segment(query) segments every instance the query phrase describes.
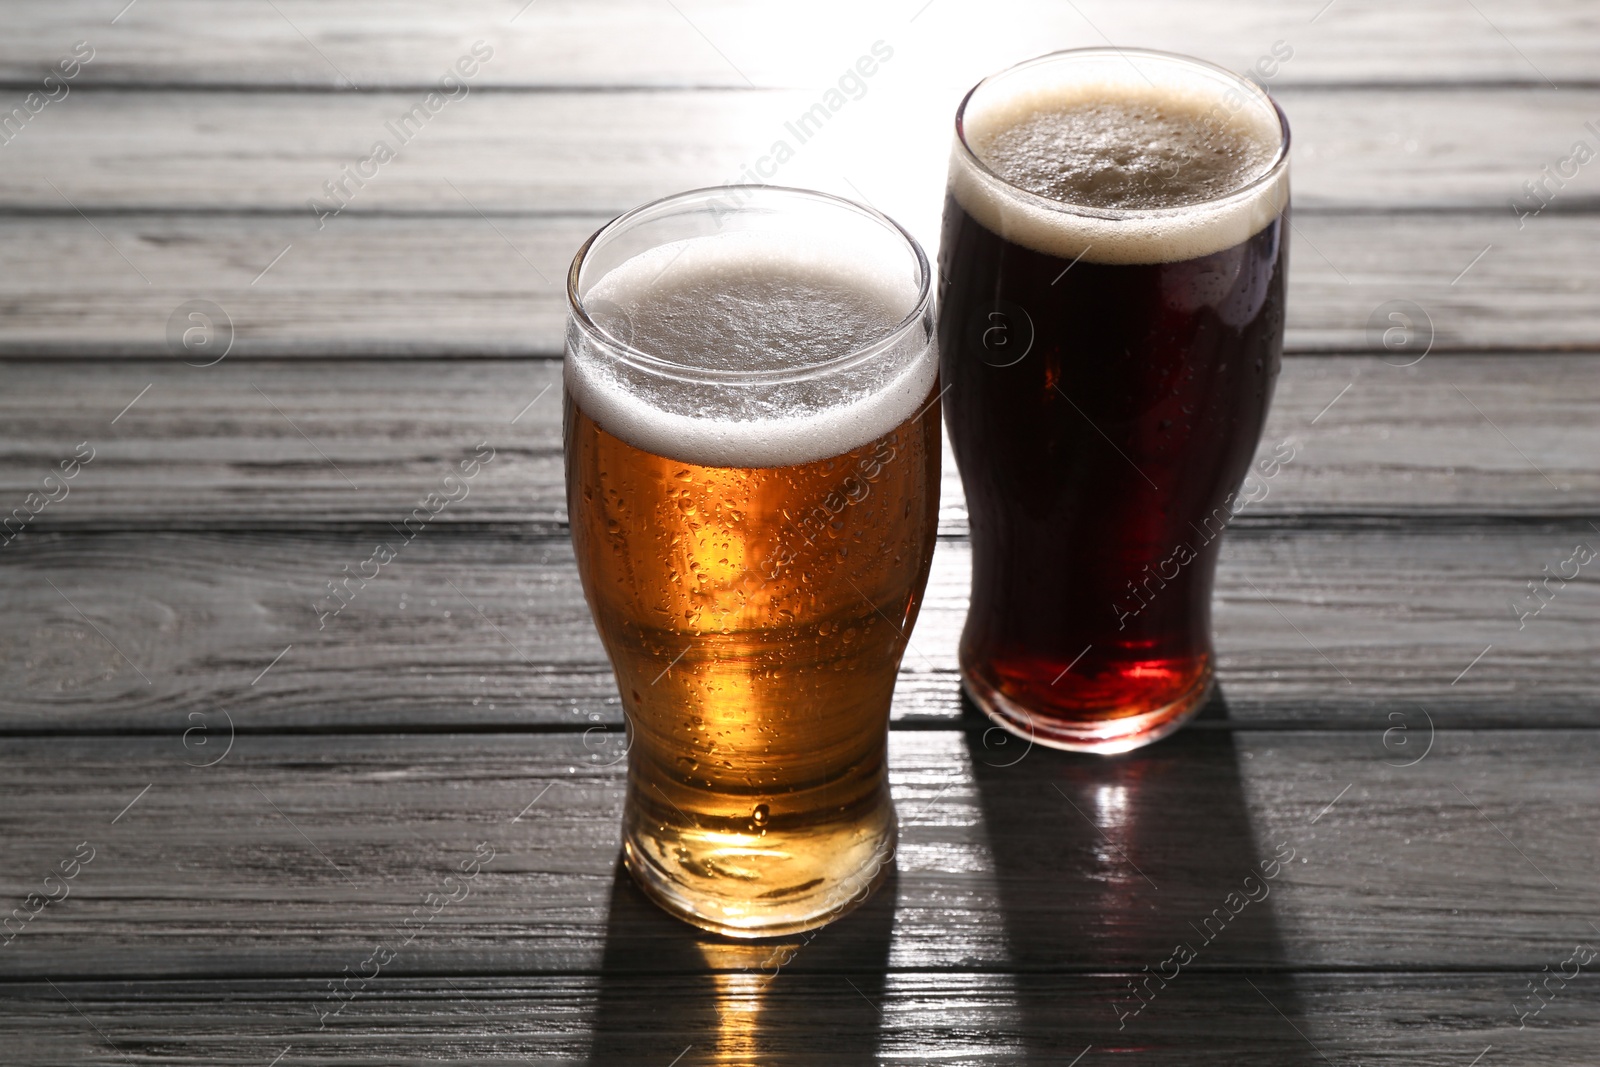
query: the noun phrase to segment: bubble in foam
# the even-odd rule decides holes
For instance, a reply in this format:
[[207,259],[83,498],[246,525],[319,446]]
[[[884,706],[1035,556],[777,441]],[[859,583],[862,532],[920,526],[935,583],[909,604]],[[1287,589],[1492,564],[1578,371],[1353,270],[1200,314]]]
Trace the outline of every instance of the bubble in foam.
[[890,331],[904,316],[903,301],[870,272],[829,270],[829,265],[773,257],[771,250],[757,245],[744,256],[706,239],[653,249],[610,273],[595,285],[586,299],[595,322],[614,336],[628,336],[633,347],[688,370],[765,372],[802,369],[851,351]]
[[1007,239],[1048,254],[1100,263],[1161,263],[1197,258],[1239,244],[1271,222],[1288,205],[1288,168],[1279,166],[1284,140],[1277,113],[1263,93],[1239,79],[1203,65],[1150,53],[1136,57],[1065,53],[1016,68],[978,87],[963,108],[963,138],[982,167],[958,148],[952,159],[951,194],[976,220]]
[[918,304],[919,290],[904,260],[889,262],[881,252],[820,233],[805,238],[747,230],[691,239],[650,249],[616,267],[592,285],[583,299],[592,319],[609,335],[654,358],[650,361],[618,358],[581,336],[569,349],[565,380],[576,401],[606,431],[646,451],[704,465],[766,467],[806,462],[847,452],[881,437],[923,404],[936,376],[936,354],[923,330],[895,331]]
[[1269,169],[1276,153],[1276,140],[1267,140],[1247,124],[1199,99],[1150,90],[1126,90],[1111,98],[1052,101],[1003,118],[996,116],[971,144],[975,152],[996,174],[1022,189],[1053,200],[1095,208],[1149,210],[1201,203],[1235,192]]

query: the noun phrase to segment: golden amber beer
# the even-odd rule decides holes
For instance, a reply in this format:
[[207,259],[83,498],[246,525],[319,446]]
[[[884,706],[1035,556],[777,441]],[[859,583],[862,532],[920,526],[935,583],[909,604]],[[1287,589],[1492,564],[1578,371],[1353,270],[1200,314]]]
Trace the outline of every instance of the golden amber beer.
[[568,497],[574,547],[588,601],[614,669],[631,733],[623,856],[636,881],[665,909],[702,927],[738,936],[765,936],[820,926],[866,898],[892,861],[896,825],[885,778],[887,722],[894,681],[923,592],[936,533],[940,444],[929,268],[916,242],[883,215],[819,193],[755,187],[690,192],[636,210],[602,229],[578,254],[569,277],[565,431]]

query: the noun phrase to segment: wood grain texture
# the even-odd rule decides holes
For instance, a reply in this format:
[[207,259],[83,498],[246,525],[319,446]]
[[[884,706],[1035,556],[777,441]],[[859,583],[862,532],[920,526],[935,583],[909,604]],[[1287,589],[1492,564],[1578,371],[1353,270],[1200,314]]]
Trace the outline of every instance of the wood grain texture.
[[[984,972],[1031,976],[1154,970],[1179,941],[1191,945],[1193,979],[1240,970],[1506,971],[1507,1004],[1527,973],[1558,966],[1576,942],[1597,940],[1585,920],[1600,908],[1590,813],[1599,798],[1595,732],[1440,730],[1420,763],[1375,728],[1344,733],[1192,731],[1121,760],[1074,758],[1038,749],[1023,755],[976,730],[898,733],[891,736],[891,777],[901,823],[895,880],[868,906],[813,937],[739,946],[689,928],[651,906],[616,867],[625,772],[615,755],[578,735],[240,736],[221,760],[178,737],[0,740],[4,893],[17,904],[85,840],[93,850],[64,899],[47,907],[0,950],[0,974],[15,978],[338,977],[383,945],[382,976],[584,974],[653,976],[661,984],[715,970],[783,973]],[[479,843],[488,843],[476,878],[464,877]],[[1248,878],[1255,903],[1230,902]]]
[[[0,1],[0,116],[80,39],[97,51],[71,86],[0,149],[0,516],[86,441],[95,458],[0,559],[0,913],[25,902],[83,841],[96,849],[61,899],[0,945],[0,1061],[22,1064],[802,1064],[1245,1065],[1593,1063],[1600,986],[1575,976],[1530,1020],[1531,988],[1599,938],[1596,583],[1587,568],[1542,606],[1529,587],[1582,544],[1600,545],[1600,374],[1600,170],[1586,166],[1539,217],[1518,222],[1514,199],[1600,122],[1593,0],[1417,0],[1401,9],[1377,0],[1110,0],[746,5],[724,0],[136,0]],[[656,911],[616,868],[627,736],[566,541],[558,417],[563,274],[574,249],[610,215],[676,189],[736,180],[878,39],[894,54],[773,179],[871,200],[935,247],[951,111],[967,84],[1029,53],[1115,41],[1199,54],[1238,69],[1292,51],[1266,78],[1294,123],[1296,204],[1287,360],[1263,452],[1287,439],[1296,453],[1229,534],[1215,602],[1222,692],[1194,725],[1156,746],[1112,760],[1064,757],[997,732],[960,702],[954,664],[969,569],[960,483],[948,456],[935,573],[896,692],[890,775],[902,825],[896,875],[868,905],[816,935],[746,947],[703,936]],[[482,39],[495,57],[320,229],[310,204]],[[485,446],[495,457],[343,611],[319,619],[316,600]],[[171,358],[190,300],[225,309],[229,358],[204,369]],[[1182,942],[1198,957],[1145,1005],[1131,990]],[[1229,909],[1267,859],[1291,850],[1266,899]],[[1427,323],[1385,359],[1392,310]],[[478,877],[459,882],[478,842],[496,849]],[[376,977],[332,984],[367,969],[379,945],[395,951]]]
[[[311,216],[101,216],[91,224],[71,214],[46,218],[0,217],[0,268],[11,284],[0,298],[0,356],[170,356],[186,327],[189,302],[206,299],[222,308],[233,339],[229,359],[296,356],[550,356],[561,352],[565,315],[564,278],[575,249],[606,220],[600,217],[340,217],[319,233]],[[1435,352],[1600,349],[1600,266],[1589,253],[1600,239],[1600,217],[1546,214],[1521,229],[1508,210],[1502,214],[1300,215],[1293,222],[1286,348],[1290,353],[1385,352],[1385,344],[1404,344],[1389,360],[1403,365],[1432,345]],[[937,247],[937,228],[930,223],[920,236],[930,250]]]
[[[70,483],[66,497],[41,509],[28,528],[33,531],[199,530],[312,531],[356,527],[388,532],[484,441],[496,452],[462,497],[429,523],[436,528],[467,525],[520,535],[565,535],[566,510],[562,462],[560,364],[545,360],[236,361],[231,358],[209,369],[164,361],[9,361],[0,363],[0,519],[43,488],[43,478],[86,441],[96,457]],[[1600,356],[1431,356],[1412,366],[1399,354],[1386,357],[1302,357],[1285,361],[1259,453],[1263,463],[1287,441],[1294,455],[1273,478],[1250,483],[1239,524],[1381,523],[1600,518],[1600,432],[1590,414],[1600,402]],[[959,471],[946,448],[940,533],[964,537],[968,525]]]
[[862,1065],[901,1061],[981,1067],[1065,1065],[1088,1048],[1083,1067],[1135,1052],[1140,1064],[1231,1067],[1306,1067],[1327,1062],[1420,1067],[1462,1067],[1482,1053],[1560,1067],[1589,1067],[1599,1013],[1592,990],[1578,980],[1537,1021],[1518,1031],[1510,1006],[1523,977],[1500,974],[1283,974],[1245,971],[1224,976],[1193,975],[1120,1033],[1107,1003],[1127,977],[978,974],[711,976],[688,980],[575,977],[388,979],[322,1030],[316,1012],[327,1009],[325,983],[312,981],[86,982],[27,983],[0,987],[0,1032],[20,1063],[106,1065],[135,1061],[261,1067],[287,1048],[284,1064],[526,1064],[663,1067],[679,1053],[678,1067],[725,1065]]
[[[826,189],[872,202],[925,237],[942,204],[953,115],[962,93],[894,83],[887,67],[872,92],[846,105],[810,136],[792,125],[819,99],[816,92],[471,93],[446,103],[403,139],[390,126],[424,101],[425,93],[306,94],[302,93],[79,91],[40,112],[4,149],[0,206],[10,210],[87,211],[276,210],[313,224],[312,197],[335,204],[325,186],[385,142],[396,157],[345,183],[348,212],[574,212],[610,215],[676,191],[731,182],[786,140],[793,158],[766,166],[765,180]],[[1600,89],[1463,88],[1451,89],[1285,89],[1277,93],[1294,130],[1294,196],[1300,209],[1473,207],[1513,218],[1507,203],[1546,166],[1570,155],[1575,140],[1596,137],[1583,125],[1600,113]],[[1600,191],[1596,169],[1578,167],[1554,195],[1562,206],[1593,205]]]
[[[1600,999],[1579,979],[1521,1030],[1528,984],[1590,939],[1595,914],[1595,584],[1586,574],[1532,616],[1526,586],[1596,531],[1595,356],[1533,356],[1528,350],[1600,349],[1594,174],[1585,169],[1542,217],[1519,229],[1509,201],[1600,114],[1591,61],[1600,26],[1578,3],[1383,6],[1227,2],[1199,20],[1173,3],[829,6],[782,14],[715,3],[234,4],[147,0],[117,15],[76,1],[6,15],[0,74],[20,94],[76,38],[98,47],[80,82],[4,148],[0,217],[0,489],[18,502],[81,440],[96,459],[21,540],[0,550],[0,799],[0,890],[17,903],[83,839],[98,849],[72,890],[0,950],[0,1032],[15,1063],[526,1062],[645,1064],[868,1062],[1065,1064],[1115,1051],[1159,1064],[1476,1063],[1486,1054],[1587,1065]],[[862,911],[802,943],[733,947],[682,928],[647,905],[615,868],[625,735],[564,537],[555,361],[436,358],[557,354],[566,259],[605,216],[668,191],[735,178],[876,38],[893,42],[896,58],[776,178],[872,199],[934,244],[949,114],[960,87],[1018,56],[1008,28],[1028,25],[1032,51],[1117,39],[1201,53],[1241,68],[1282,40],[1295,51],[1272,81],[1296,124],[1298,205],[1289,361],[1266,441],[1293,440],[1297,454],[1230,537],[1216,603],[1224,694],[1199,724],[1157,747],[1114,761],[1061,758],[962,719],[953,666],[968,574],[958,479],[950,468],[936,572],[897,694],[892,770],[904,827],[896,880]],[[306,205],[477,38],[494,41],[496,60],[322,230]],[[496,458],[348,609],[319,623],[312,602],[482,442]],[[231,318],[231,359],[204,370],[166,359],[174,309],[194,298],[219,302]],[[1396,300],[1421,307],[1436,354],[1411,368],[1305,353],[1378,351]],[[412,942],[400,928],[482,840],[498,849],[482,876]],[[1198,928],[1280,844],[1296,851],[1270,893],[1210,939]],[[1135,1016],[1128,986],[1183,941],[1202,945],[1198,961]],[[328,980],[359,969],[377,944],[399,953],[337,1016]],[[240,88],[395,87],[363,94],[173,91],[173,86]],[[777,92],[637,92],[629,86],[789,86]],[[247,362],[333,354],[420,359]]]
[[[461,536],[426,528],[408,544],[395,535],[37,535],[6,549],[0,584],[8,609],[0,623],[0,725],[11,730],[135,729],[182,732],[190,713],[226,712],[240,728],[543,725],[574,729],[622,722],[614,682],[590,620],[567,540]],[[1553,581],[1543,610],[1528,584],[1558,570],[1577,544],[1600,545],[1589,524],[1284,531],[1276,527],[1235,528],[1224,545],[1214,610],[1223,698],[1233,719],[1246,723],[1379,725],[1397,708],[1450,725],[1594,725],[1593,685],[1600,659],[1595,579],[1587,569],[1568,585]],[[950,723],[961,715],[955,652],[967,605],[970,559],[965,542],[943,540],[898,685],[894,710],[897,720]],[[326,583],[360,573],[381,540],[398,554],[337,613]]]
[[992,70],[1048,50],[1113,43],[1193,53],[1242,71],[1282,39],[1295,50],[1277,76],[1284,81],[1545,80],[1591,79],[1600,36],[1591,7],[1579,0],[1551,0],[1529,5],[1477,0],[1478,10],[1441,0],[1408,3],[1402,12],[1375,0],[1344,0],[1325,12],[1322,1],[1227,0],[1208,5],[1203,18],[1178,0],[1078,0],[1070,6],[1036,0],[845,3],[833,0],[790,10],[718,0],[585,2],[581,0],[458,0],[452,3],[290,0],[262,6],[211,0],[145,0],[110,24],[118,9],[88,0],[64,0],[33,10],[22,0],[10,0],[2,7],[13,30],[0,48],[0,78],[29,82],[79,38],[93,41],[98,55],[82,76],[86,83],[233,84],[362,87],[433,82],[477,38],[489,40],[498,51],[479,77],[486,83],[508,85],[826,85],[876,37],[894,43],[898,60],[927,80],[965,87]]

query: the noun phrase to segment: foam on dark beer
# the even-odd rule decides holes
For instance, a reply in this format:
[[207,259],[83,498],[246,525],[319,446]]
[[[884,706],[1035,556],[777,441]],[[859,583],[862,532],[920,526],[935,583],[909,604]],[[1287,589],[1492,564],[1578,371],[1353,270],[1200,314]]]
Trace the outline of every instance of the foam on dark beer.
[[1287,169],[1278,165],[1285,150],[1276,113],[1264,92],[1248,94],[1203,70],[1136,65],[1136,60],[1108,56],[1098,78],[1061,85],[1050,66],[1016,69],[976,89],[963,110],[961,132],[966,148],[952,153],[950,189],[959,204],[979,223],[1007,240],[1055,257],[1111,264],[1149,264],[1193,259],[1239,245],[1278,217],[1289,197]]

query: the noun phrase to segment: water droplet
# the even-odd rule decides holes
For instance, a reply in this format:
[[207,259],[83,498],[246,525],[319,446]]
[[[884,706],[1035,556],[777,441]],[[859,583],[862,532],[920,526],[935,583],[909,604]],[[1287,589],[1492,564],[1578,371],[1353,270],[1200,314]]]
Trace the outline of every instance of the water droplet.
[[757,805],[753,810],[751,819],[754,824],[759,827],[763,827],[767,824],[770,812],[767,804],[763,803]]

